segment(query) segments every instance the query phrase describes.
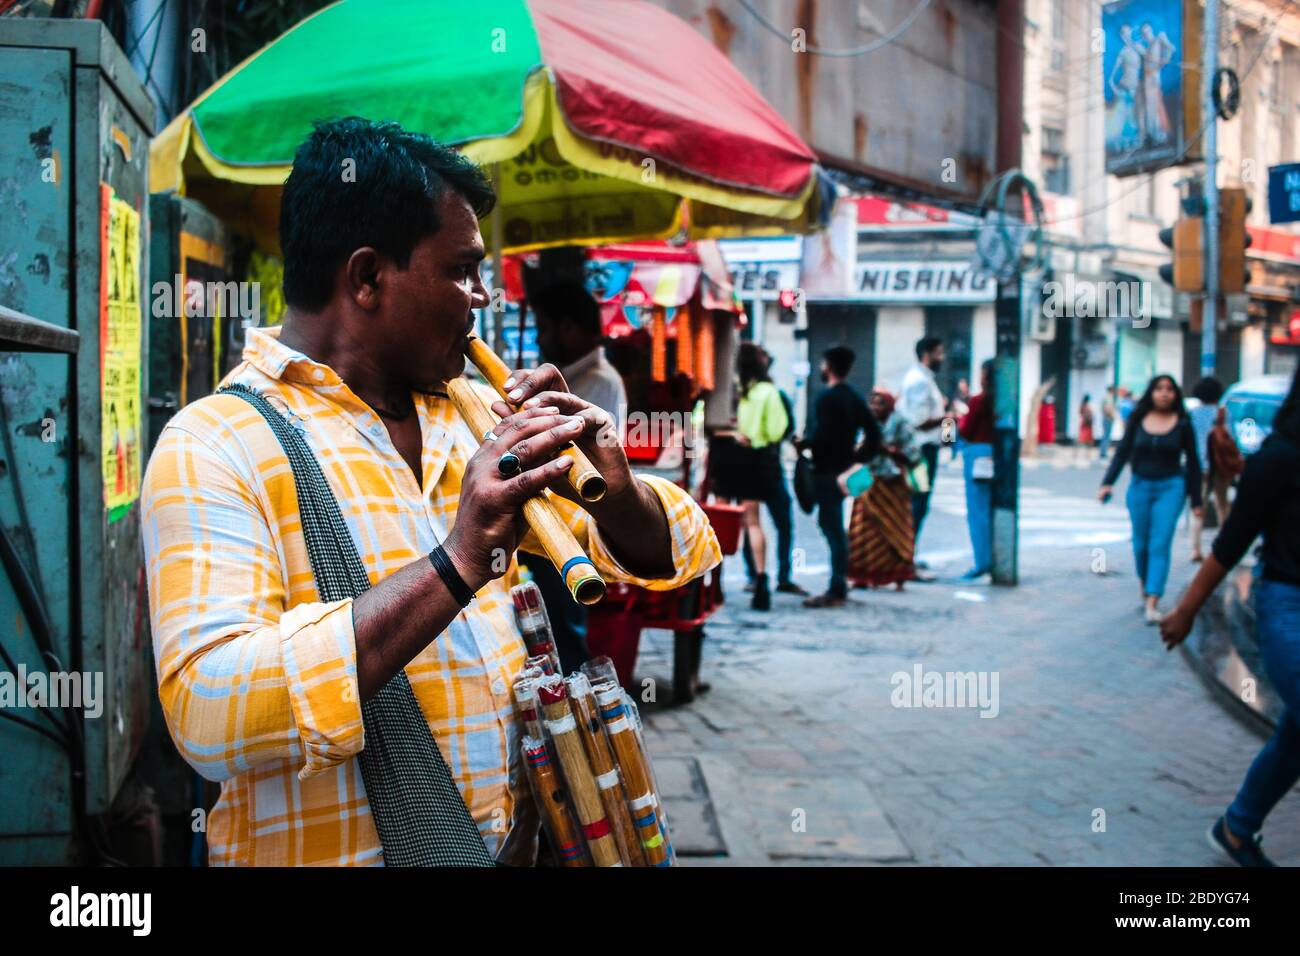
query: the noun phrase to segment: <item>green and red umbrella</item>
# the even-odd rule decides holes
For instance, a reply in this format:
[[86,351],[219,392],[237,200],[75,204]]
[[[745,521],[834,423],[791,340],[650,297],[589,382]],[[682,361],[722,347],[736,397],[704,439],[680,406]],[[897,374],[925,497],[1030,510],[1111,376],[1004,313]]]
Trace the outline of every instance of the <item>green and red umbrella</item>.
[[342,0],[302,22],[226,75],[156,138],[152,156],[154,190],[176,189],[207,202],[215,211],[273,240],[280,185],[288,174],[294,151],[317,119],[346,115],[395,120],[495,167],[500,195],[501,236],[506,250],[666,237],[683,233],[696,237],[807,231],[825,211],[826,197],[815,155],[729,61],[688,23],[642,0],[481,0],[469,4],[433,0]]

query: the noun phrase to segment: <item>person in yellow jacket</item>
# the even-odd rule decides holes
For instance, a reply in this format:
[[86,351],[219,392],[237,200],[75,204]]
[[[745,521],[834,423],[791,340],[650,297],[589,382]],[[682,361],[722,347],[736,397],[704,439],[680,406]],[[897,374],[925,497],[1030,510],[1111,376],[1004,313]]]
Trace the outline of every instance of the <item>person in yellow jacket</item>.
[[768,378],[766,358],[758,345],[749,342],[740,344],[737,360],[737,370],[740,383],[736,428],[718,433],[714,449],[713,490],[719,497],[735,499],[744,505],[743,524],[754,561],[755,581],[752,603],[753,610],[770,610],[771,599],[766,568],[766,540],[760,517],[761,504],[769,498],[773,484],[781,480],[779,448],[790,422],[778,389]]

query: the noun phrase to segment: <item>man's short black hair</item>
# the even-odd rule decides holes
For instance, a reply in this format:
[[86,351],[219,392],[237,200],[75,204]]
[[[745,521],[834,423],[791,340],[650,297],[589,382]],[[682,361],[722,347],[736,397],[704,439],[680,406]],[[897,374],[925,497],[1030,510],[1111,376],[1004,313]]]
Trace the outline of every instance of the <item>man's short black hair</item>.
[[600,307],[593,296],[581,283],[572,281],[561,281],[549,285],[534,294],[528,303],[536,314],[545,316],[553,322],[573,321],[582,332],[593,337],[600,337],[602,333],[602,324]]
[[846,378],[854,363],[856,356],[852,349],[842,345],[838,345],[827,349],[822,355],[830,372],[838,378]]
[[315,122],[313,131],[297,149],[291,173],[285,183],[281,200],[280,237],[284,263],[283,292],[288,305],[311,311],[321,309],[330,300],[336,271],[358,247],[370,246],[393,258],[405,269],[415,244],[440,228],[435,207],[448,188],[463,196],[480,219],[491,211],[497,200],[486,174],[469,159],[425,135],[404,131],[397,123],[373,121],[354,116]]
[[931,336],[924,336],[916,343],[915,350],[916,356],[918,360],[922,358],[927,354],[931,352],[937,347],[943,344],[943,340],[937,337]]
[[1221,399],[1225,390],[1221,382],[1215,376],[1207,376],[1199,381],[1193,389],[1193,396],[1206,405],[1217,405]]

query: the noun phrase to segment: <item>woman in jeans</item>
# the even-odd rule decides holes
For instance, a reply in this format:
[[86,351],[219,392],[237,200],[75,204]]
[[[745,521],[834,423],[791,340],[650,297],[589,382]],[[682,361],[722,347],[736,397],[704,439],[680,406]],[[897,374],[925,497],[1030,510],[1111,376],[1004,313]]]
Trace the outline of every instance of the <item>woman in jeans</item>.
[[1192,425],[1186,412],[1181,391],[1171,375],[1158,375],[1153,378],[1126,423],[1125,434],[1097,493],[1103,504],[1110,499],[1113,484],[1126,462],[1131,465],[1132,474],[1126,500],[1131,519],[1134,557],[1148,625],[1160,622],[1158,603],[1166,584],[1170,566],[1173,537],[1185,497],[1190,496],[1195,517],[1201,517],[1201,472]]
[[1257,453],[1248,458],[1233,508],[1214,542],[1211,551],[1176,608],[1161,623],[1161,634],[1170,650],[1188,635],[1197,613],[1225,576],[1262,532],[1263,546],[1254,593],[1258,640],[1263,666],[1285,705],[1274,734],[1254,760],[1231,806],[1212,826],[1208,834],[1211,845],[1242,866],[1273,866],[1260,847],[1260,831],[1267,814],[1300,779],[1300,377],[1298,373],[1275,419],[1274,430]]
[[994,398],[992,390],[993,360],[987,360],[981,366],[980,393],[970,399],[968,412],[959,419],[959,434],[963,442],[963,453],[967,520],[973,555],[973,565],[958,580],[969,582],[980,580],[991,573],[992,461],[992,447],[994,427]]

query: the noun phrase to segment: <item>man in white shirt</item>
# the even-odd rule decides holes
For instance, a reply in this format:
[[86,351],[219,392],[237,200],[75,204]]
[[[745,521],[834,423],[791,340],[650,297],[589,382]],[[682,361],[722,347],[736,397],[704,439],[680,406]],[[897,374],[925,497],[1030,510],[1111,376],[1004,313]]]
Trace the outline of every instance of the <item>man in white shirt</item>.
[[[558,367],[570,391],[584,400],[610,413],[614,417],[620,437],[626,424],[626,393],[621,375],[609,362],[601,345],[602,325],[599,305],[579,280],[564,279],[530,291],[529,305],[534,315],[539,349],[543,359]],[[577,669],[589,656],[586,646],[586,610],[572,599],[562,577],[549,561],[529,555],[520,555],[542,592],[564,674]]]
[[602,327],[599,304],[579,282],[563,281],[548,286],[535,293],[529,304],[535,316],[539,349],[543,358],[559,367],[571,392],[614,416],[621,430],[626,418],[626,393],[621,375],[609,362],[601,345]]
[[904,376],[896,409],[913,425],[929,480],[927,491],[912,493],[912,506],[914,532],[918,541],[922,525],[928,512],[930,493],[935,480],[943,426],[949,403],[936,383],[936,373],[942,366],[945,356],[943,340],[927,335],[918,341],[915,348],[918,362]]

